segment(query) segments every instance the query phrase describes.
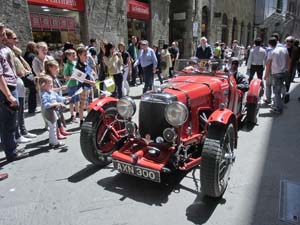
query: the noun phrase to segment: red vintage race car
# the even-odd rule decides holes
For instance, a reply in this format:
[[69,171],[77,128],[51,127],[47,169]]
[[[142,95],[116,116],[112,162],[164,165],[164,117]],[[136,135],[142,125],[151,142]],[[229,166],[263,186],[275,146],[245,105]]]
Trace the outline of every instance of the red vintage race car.
[[176,77],[157,88],[142,95],[139,106],[138,123],[132,120],[137,108],[134,100],[129,97],[118,99],[111,97],[101,97],[88,106],[91,110],[82,126],[80,140],[82,152],[86,159],[94,164],[104,166],[112,162],[115,169],[121,172],[160,183],[162,173],[170,173],[175,170],[182,170],[186,171],[201,164],[201,189],[204,194],[213,197],[218,197],[222,195],[227,187],[231,168],[235,158],[234,150],[237,146],[237,130],[240,122],[245,116],[249,122],[256,123],[260,97],[262,97],[262,80],[252,80],[248,92],[244,93],[237,88],[236,80],[230,72],[218,71],[212,69],[203,62],[197,63],[196,67],[190,64],[189,60],[181,60],[175,63],[179,71]]

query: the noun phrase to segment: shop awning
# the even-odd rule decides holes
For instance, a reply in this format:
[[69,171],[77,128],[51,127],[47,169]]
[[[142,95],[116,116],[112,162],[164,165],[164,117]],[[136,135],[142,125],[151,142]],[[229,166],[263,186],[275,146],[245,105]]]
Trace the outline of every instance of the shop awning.
[[259,28],[264,28],[272,26],[277,23],[280,23],[284,22],[285,18],[283,15],[275,12],[274,13],[270,15],[270,16],[266,18],[262,24],[258,25]]

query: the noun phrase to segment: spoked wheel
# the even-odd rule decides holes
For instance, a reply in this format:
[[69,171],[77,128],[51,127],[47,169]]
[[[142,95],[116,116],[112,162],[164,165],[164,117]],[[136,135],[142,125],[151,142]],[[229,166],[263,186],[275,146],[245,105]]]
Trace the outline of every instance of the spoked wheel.
[[124,124],[121,122],[116,120],[115,117],[117,113],[116,107],[110,107],[105,110],[105,118],[97,111],[91,111],[88,115],[85,121],[82,126],[80,138],[81,150],[86,159],[92,163],[97,165],[104,166],[111,163],[111,156],[112,152],[116,149],[117,144],[119,140],[116,134],[124,129]]
[[235,159],[234,153],[235,139],[235,133],[233,124],[229,124],[226,130],[220,135],[213,135],[213,137],[221,137],[217,139],[215,138],[206,138],[203,148],[202,156],[201,169],[201,189],[204,194],[211,197],[220,197],[225,191],[227,187],[231,169],[233,163]]

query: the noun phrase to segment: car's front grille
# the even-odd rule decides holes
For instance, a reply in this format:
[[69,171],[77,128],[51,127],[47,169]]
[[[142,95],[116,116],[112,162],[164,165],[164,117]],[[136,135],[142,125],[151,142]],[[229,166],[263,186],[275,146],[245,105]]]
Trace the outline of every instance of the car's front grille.
[[168,127],[172,127],[169,125],[165,119],[164,114],[167,104],[163,102],[143,101],[142,100],[140,104],[139,117],[139,127],[141,136],[144,138],[147,133],[151,136],[151,140],[155,140],[156,137],[164,135],[163,134],[163,130]]

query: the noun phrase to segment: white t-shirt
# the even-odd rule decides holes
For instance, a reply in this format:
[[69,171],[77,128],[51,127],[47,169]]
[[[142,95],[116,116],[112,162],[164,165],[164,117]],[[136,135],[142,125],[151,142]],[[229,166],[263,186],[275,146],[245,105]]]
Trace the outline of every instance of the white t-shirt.
[[274,74],[283,73],[287,71],[288,67],[288,52],[286,48],[281,47],[277,47],[270,53],[270,57],[268,58],[272,59],[272,63],[271,68],[272,74]]

